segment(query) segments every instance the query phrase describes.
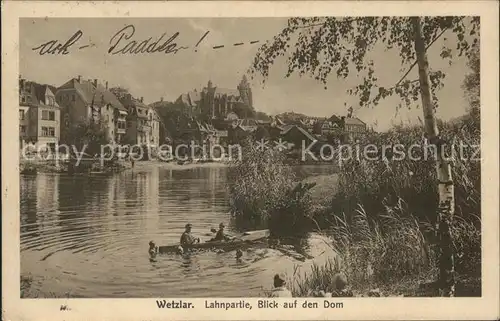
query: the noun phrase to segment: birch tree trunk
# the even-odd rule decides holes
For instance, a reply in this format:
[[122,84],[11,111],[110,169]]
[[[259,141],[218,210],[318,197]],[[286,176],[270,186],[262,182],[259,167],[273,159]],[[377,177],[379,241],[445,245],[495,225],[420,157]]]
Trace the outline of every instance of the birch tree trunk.
[[451,232],[451,227],[454,211],[454,187],[452,177],[450,162],[445,155],[444,142],[440,137],[433,108],[429,86],[428,64],[424,40],[422,39],[421,22],[419,17],[411,17],[414,35],[415,49],[418,67],[421,97],[424,116],[425,130],[429,143],[435,147],[436,153],[436,166],[438,182],[439,202],[437,213],[437,219],[436,228],[438,244],[439,279],[438,280],[440,288],[441,296],[455,296],[454,259],[454,250]]

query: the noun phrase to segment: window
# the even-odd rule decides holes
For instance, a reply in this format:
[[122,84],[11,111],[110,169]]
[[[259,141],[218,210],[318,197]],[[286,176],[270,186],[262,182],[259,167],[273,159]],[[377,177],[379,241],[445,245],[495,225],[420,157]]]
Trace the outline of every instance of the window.
[[54,121],[55,119],[55,113],[54,111],[42,110],[42,120],[47,120]]
[[24,104],[26,102],[26,98],[23,96],[22,95],[21,100]]
[[75,102],[76,100],[76,98],[75,94],[72,94],[72,101]]
[[55,128],[53,127],[42,127],[42,136],[55,137]]
[[19,126],[20,132],[20,134],[25,135],[26,133],[26,126],[22,125]]
[[25,111],[23,110],[19,110],[19,116],[20,118],[18,119],[23,120],[25,119]]

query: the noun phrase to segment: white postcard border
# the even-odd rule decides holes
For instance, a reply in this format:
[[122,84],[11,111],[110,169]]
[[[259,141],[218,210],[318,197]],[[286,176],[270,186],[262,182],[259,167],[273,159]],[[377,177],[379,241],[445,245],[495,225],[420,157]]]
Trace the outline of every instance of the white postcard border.
[[[228,2],[104,2],[3,2],[2,11],[2,214],[2,320],[62,320],[85,319],[114,320],[232,320],[236,319],[269,320],[341,319],[345,320],[376,319],[494,319],[499,317],[499,209],[498,205],[499,185],[499,147],[498,46],[498,3],[494,1],[448,1],[430,2],[426,1],[400,2],[392,1],[336,2]],[[481,16],[481,48],[482,158],[482,238],[483,263],[482,298],[331,298],[336,302],[343,302],[344,309],[256,309],[256,298],[244,299],[254,305],[253,310],[212,310],[203,308],[205,299],[181,299],[195,305],[196,309],[189,310],[175,309],[157,309],[156,299],[19,299],[20,254],[19,249],[20,228],[19,213],[19,169],[17,132],[18,128],[18,111],[14,106],[18,105],[19,37],[19,17],[197,17],[320,16],[327,15],[477,15]],[[59,311],[62,304],[67,305],[71,310]],[[299,302],[316,300],[311,298],[298,298]],[[239,301],[233,298],[223,301]],[[324,299],[316,299],[321,305]]]

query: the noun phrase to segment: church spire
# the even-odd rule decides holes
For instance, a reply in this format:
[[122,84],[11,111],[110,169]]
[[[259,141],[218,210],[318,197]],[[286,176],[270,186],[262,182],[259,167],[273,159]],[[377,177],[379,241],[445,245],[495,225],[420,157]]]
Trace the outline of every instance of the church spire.
[[240,96],[245,104],[249,107],[253,107],[252,97],[252,93],[249,82],[245,74],[244,74],[241,80],[239,85],[237,87],[240,93]]

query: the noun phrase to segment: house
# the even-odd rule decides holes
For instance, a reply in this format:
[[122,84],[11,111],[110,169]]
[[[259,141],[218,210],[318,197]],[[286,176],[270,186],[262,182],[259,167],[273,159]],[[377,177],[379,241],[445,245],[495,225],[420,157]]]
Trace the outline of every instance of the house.
[[50,150],[54,151],[59,143],[60,137],[60,108],[56,101],[52,86],[37,83],[20,78],[19,81],[19,135],[22,148],[27,142],[39,146],[45,146]]
[[77,78],[73,78],[58,88],[56,95],[56,99],[61,107],[61,119],[63,136],[66,141],[70,137],[65,137],[70,127],[71,126],[80,122],[89,120],[102,123],[105,127],[107,132],[107,137],[110,142],[119,143],[124,139],[126,131],[126,119],[128,112],[115,95],[108,90],[108,83],[104,86],[99,83],[97,79],[91,80],[85,80],[78,76]]
[[160,145],[160,135],[161,119],[155,108],[149,107],[147,111],[148,119],[148,121],[151,127],[151,133],[149,139],[149,144],[154,148],[158,148]]
[[228,130],[228,141],[233,144],[238,144],[248,137],[249,137],[256,132],[259,126],[257,121],[253,119],[235,119],[232,123]]
[[366,123],[365,123],[358,118],[356,117],[342,117],[343,128],[345,133],[351,142],[362,137],[366,134],[367,130],[367,128]]
[[128,144],[139,145],[148,145],[154,149],[160,146],[160,117],[154,107],[144,104],[143,97],[137,99],[128,93],[119,99],[123,105],[127,108],[128,113],[127,120],[127,129],[125,139]]
[[296,125],[288,125],[284,127],[281,133],[281,139],[286,142],[293,144],[294,148],[299,149],[305,146],[309,146],[312,142],[317,141],[316,137],[300,126]]
[[318,121],[314,124],[313,133],[317,135],[320,135],[324,137],[328,137],[332,135],[339,135],[342,130],[341,125],[339,122],[335,122],[330,120],[321,120],[319,121]]

